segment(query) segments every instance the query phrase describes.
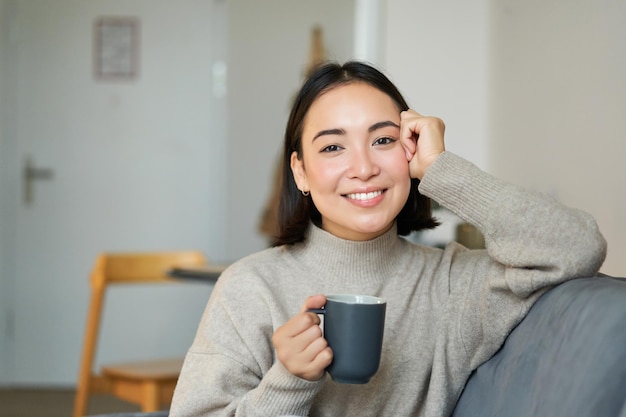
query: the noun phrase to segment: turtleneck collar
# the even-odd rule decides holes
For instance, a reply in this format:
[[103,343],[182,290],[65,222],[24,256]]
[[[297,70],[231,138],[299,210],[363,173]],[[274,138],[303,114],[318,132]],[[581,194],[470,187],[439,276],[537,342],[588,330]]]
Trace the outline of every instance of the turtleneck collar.
[[294,256],[312,272],[318,273],[338,275],[341,280],[345,282],[352,280],[360,282],[367,281],[383,281],[391,275],[395,275],[399,270],[403,270],[407,261],[406,254],[402,247],[408,243],[397,235],[397,229],[395,225],[383,235],[368,241],[352,241],[339,238],[311,224],[304,242],[294,248]]

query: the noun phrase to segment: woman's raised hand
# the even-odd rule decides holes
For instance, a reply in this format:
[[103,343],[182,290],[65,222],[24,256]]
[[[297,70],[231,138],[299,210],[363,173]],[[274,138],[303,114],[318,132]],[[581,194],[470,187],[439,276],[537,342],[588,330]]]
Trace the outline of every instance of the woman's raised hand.
[[401,142],[409,162],[410,176],[421,180],[429,167],[445,149],[444,140],[445,124],[440,118],[423,116],[412,109],[400,113],[401,119],[400,136]]
[[273,336],[272,340],[279,360],[289,372],[298,377],[312,381],[321,379],[325,375],[325,370],[331,363],[333,356],[332,351],[324,338],[320,326],[320,319],[315,313],[307,312],[307,310],[321,308],[326,302],[326,298],[322,295],[317,295],[308,298],[303,306],[301,311],[282,326],[277,329]]

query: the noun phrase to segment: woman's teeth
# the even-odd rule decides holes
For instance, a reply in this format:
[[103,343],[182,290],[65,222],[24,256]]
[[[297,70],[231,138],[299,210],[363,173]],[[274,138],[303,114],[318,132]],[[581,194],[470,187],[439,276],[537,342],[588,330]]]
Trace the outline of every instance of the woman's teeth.
[[376,192],[362,193],[355,193],[347,194],[347,197],[351,199],[360,200],[367,200],[372,199],[382,194],[382,191],[374,191]]

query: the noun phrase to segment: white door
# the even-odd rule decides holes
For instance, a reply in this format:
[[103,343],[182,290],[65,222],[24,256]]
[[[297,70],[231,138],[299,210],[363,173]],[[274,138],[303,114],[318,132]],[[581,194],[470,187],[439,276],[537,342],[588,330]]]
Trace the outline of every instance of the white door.
[[[12,233],[10,249],[4,252],[2,296],[5,327],[0,384],[37,385],[73,385],[76,380],[89,293],[88,276],[96,255],[102,251],[135,251],[197,248],[216,261],[222,261],[223,225],[225,190],[217,179],[223,178],[226,146],[222,99],[215,96],[212,73],[226,45],[226,8],[222,1],[116,0],[57,0],[53,1],[4,0],[3,24],[11,26],[3,40],[3,78],[14,96],[3,103],[3,141],[15,157],[1,156],[15,181],[3,181],[11,202],[4,201],[2,224]],[[113,291],[106,301],[105,321],[98,362],[133,357],[185,353],[211,289],[208,285],[197,284],[189,291],[155,287],[146,293],[131,289]],[[93,76],[93,26],[99,16],[134,16],[139,23],[138,78],[126,81],[101,81]],[[133,311],[147,318],[152,325],[138,327],[123,315]],[[28,160],[33,180],[26,182],[23,173]],[[131,341],[128,331],[143,340]]]

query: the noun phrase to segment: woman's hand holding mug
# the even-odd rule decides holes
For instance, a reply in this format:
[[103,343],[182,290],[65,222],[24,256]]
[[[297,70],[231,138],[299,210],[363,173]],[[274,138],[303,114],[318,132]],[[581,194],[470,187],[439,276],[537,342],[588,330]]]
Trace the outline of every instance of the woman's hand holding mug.
[[272,339],[278,359],[290,373],[303,379],[313,381],[321,379],[325,374],[325,369],[332,363],[333,355],[319,325],[321,320],[316,314],[306,311],[312,309],[318,309],[325,305],[327,299],[322,295],[318,295],[307,298],[300,312],[276,330]]

